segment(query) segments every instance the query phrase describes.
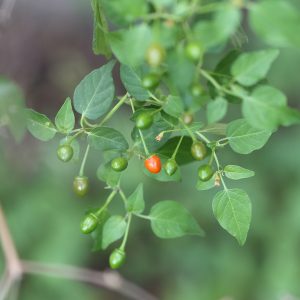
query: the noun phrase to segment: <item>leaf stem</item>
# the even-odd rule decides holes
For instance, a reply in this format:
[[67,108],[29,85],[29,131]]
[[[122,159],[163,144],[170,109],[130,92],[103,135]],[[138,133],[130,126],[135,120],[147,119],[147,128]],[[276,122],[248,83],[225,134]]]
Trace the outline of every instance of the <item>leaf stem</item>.
[[119,189],[119,193],[124,203],[125,209],[127,205],[127,198],[122,189]]
[[79,176],[83,176],[84,174],[84,170],[86,163],[88,155],[90,149],[90,145],[88,144],[83,158],[80,169],[79,174]]
[[107,207],[111,202],[117,193],[117,191],[115,188],[110,194],[102,207],[95,213],[97,217],[98,216],[102,213],[103,210],[107,208]]
[[185,129],[186,129],[193,141],[196,141],[196,137],[193,131],[180,119],[179,120]]
[[182,142],[184,136],[182,135],[180,138],[180,139],[177,145],[173,154],[171,158],[174,159],[175,159],[178,151]]
[[132,214],[130,213],[129,212],[128,217],[127,225],[126,229],[122,243],[120,247],[120,249],[124,251],[125,249],[126,244],[128,237],[130,225],[131,224]]
[[151,220],[151,216],[150,218],[149,216],[137,213],[134,213],[135,216],[143,219],[150,220]]
[[127,99],[128,95],[128,93],[126,93],[119,101],[111,110],[97,126],[101,126],[110,119],[119,108],[124,104]]
[[[150,154],[145,142],[142,131],[139,128],[138,130],[140,137],[141,140],[143,145],[146,156],[148,157],[149,155]],[[131,98],[130,101],[130,102],[133,114],[135,111],[135,109]]]

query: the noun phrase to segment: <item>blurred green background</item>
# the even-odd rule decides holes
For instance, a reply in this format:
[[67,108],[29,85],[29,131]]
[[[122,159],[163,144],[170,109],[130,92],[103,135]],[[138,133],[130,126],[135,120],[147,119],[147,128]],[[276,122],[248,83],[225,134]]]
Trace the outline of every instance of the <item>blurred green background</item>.
[[[293,127],[279,130],[271,139],[265,148],[246,157],[228,152],[221,158],[224,163],[238,164],[256,171],[256,176],[241,183],[232,183],[232,187],[241,185],[249,192],[253,205],[253,218],[247,243],[244,247],[239,247],[235,240],[222,230],[212,215],[211,204],[213,192],[198,192],[195,188],[196,165],[183,167],[183,181],[179,183],[157,183],[144,176],[137,163],[126,173],[124,187],[127,192],[131,192],[142,177],[144,182],[147,207],[160,200],[178,200],[191,210],[207,233],[205,238],[188,237],[172,240],[160,240],[153,235],[147,222],[138,220],[134,221],[129,239],[127,262],[121,271],[122,275],[163,300],[293,300],[300,299],[300,183],[300,127]],[[2,127],[0,129],[0,200],[5,212],[15,243],[22,258],[50,263],[62,263],[88,267],[99,270],[105,270],[110,249],[102,253],[91,253],[92,240],[80,234],[79,223],[85,210],[103,203],[108,193],[101,182],[97,181],[95,173],[100,160],[95,151],[89,159],[87,173],[92,179],[91,194],[83,200],[74,197],[71,187],[73,178],[79,167],[78,163],[65,165],[56,159],[57,140],[45,144],[37,141],[27,134],[25,140],[17,145]],[[26,105],[53,117],[67,96],[72,96],[74,87],[87,72],[103,63],[102,58],[96,57],[91,53],[92,20],[89,1],[59,0],[47,1],[24,0],[17,2],[11,20],[0,32],[0,73],[14,80],[24,89]],[[121,296],[104,290],[65,280],[31,276],[23,279],[18,299],[26,300],[47,299],[126,299]],[[272,69],[269,79],[272,84],[282,89],[288,96],[290,105],[299,108],[299,76],[300,50],[282,50],[280,57]],[[125,110],[119,112],[112,124],[129,136],[131,126],[127,120],[129,113]],[[249,32],[250,42],[245,47],[250,49],[264,47]],[[0,271],[4,269],[3,257],[0,251]],[[211,64],[216,63],[217,55],[211,57]]]

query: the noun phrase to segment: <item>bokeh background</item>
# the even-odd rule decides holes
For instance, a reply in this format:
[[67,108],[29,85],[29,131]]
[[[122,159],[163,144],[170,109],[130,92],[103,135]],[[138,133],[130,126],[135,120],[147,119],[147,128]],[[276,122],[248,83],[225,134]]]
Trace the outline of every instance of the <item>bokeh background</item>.
[[[127,249],[128,257],[126,266],[121,269],[121,274],[163,300],[295,300],[300,298],[300,127],[283,128],[273,135],[266,147],[248,156],[244,156],[225,151],[222,162],[241,165],[256,171],[256,176],[240,183],[233,182],[232,186],[241,186],[247,190],[253,202],[253,218],[247,243],[244,247],[239,247],[235,240],[220,228],[212,214],[211,205],[213,192],[199,192],[195,189],[196,179],[196,165],[183,167],[183,181],[179,183],[159,183],[145,177],[136,163],[127,173],[124,186],[126,191],[131,192],[140,180],[144,180],[147,208],[159,200],[177,200],[185,204],[193,213],[207,233],[205,238],[188,237],[172,240],[160,240],[153,235],[147,222],[137,220],[133,223]],[[80,164],[76,163],[65,165],[56,159],[57,139],[47,144],[37,141],[28,134],[21,143],[16,143],[1,127],[0,150],[0,200],[5,212],[15,243],[22,258],[52,263],[62,263],[102,270],[107,269],[107,261],[111,248],[101,253],[91,253],[92,240],[80,234],[79,223],[86,209],[100,204],[107,195],[104,185],[96,179],[95,172],[101,158],[95,153],[89,158],[87,171],[92,181],[91,193],[84,201],[73,196],[71,185]],[[73,0],[17,0],[10,21],[0,30],[0,74],[12,79],[21,86],[24,92],[27,106],[53,117],[67,96],[72,96],[74,88],[84,75],[105,61],[101,58],[94,56],[91,50],[92,20],[89,1]],[[23,279],[18,299],[26,300],[55,299],[126,299],[121,296],[98,288],[65,280],[33,276]],[[269,81],[288,95],[290,105],[299,108],[300,79],[299,75],[300,51],[287,49],[282,51],[269,76]],[[112,123],[129,137],[132,126],[127,120],[129,113],[125,108]],[[248,49],[265,47],[248,32],[249,42],[244,47]],[[3,254],[0,249],[0,272],[4,270]],[[210,57],[212,66],[218,59],[217,54]]]

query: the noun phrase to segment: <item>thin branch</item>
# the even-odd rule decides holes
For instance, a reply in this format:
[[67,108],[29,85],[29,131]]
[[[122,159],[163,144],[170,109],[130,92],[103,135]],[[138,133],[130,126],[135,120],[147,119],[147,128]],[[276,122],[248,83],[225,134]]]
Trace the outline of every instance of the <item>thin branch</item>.
[[57,277],[88,283],[111,290],[116,292],[131,299],[138,300],[158,300],[147,292],[134,284],[126,280],[118,273],[114,271],[109,271],[101,272],[83,268],[76,267],[65,265],[60,265],[40,263],[31,261],[22,261],[22,265],[24,273],[31,274],[51,276]]
[[4,300],[6,299],[9,292],[11,288],[14,283],[14,281],[12,277],[6,271],[6,273],[1,281],[0,288],[0,300]]

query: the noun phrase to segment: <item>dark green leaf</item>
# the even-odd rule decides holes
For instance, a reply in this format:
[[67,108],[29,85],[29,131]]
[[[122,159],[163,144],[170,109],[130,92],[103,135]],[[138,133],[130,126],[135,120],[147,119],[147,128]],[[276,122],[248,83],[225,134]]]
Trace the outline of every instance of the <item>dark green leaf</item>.
[[133,213],[141,213],[144,211],[145,205],[143,193],[143,185],[141,182],[137,187],[135,191],[128,197],[127,206],[127,211]]
[[203,230],[201,229],[199,225],[190,213],[179,203],[174,201],[170,201],[162,201],[154,205],[151,210],[149,216],[151,221],[151,225],[152,229],[156,236],[167,239],[168,238],[174,238],[181,237],[185,235],[198,235],[203,236],[204,234]]
[[175,96],[169,95],[166,99],[163,105],[163,110],[168,114],[176,118],[180,117],[184,111],[184,106],[181,98],[177,96]]
[[102,54],[106,56],[108,59],[111,55],[111,51],[107,35],[108,27],[108,25],[105,17],[103,13],[102,5],[101,4],[102,0],[92,0],[92,7],[94,14],[94,19],[93,40],[93,52],[97,55]]
[[290,1],[282,0],[274,0],[272,1],[264,0],[257,2],[253,2],[251,6],[250,15],[250,22],[251,26],[258,36],[260,36],[264,41],[273,46],[284,47],[293,47],[300,48],[300,37],[299,33],[300,27],[300,15],[299,10],[290,3]]
[[31,109],[27,109],[27,127],[31,134],[38,139],[44,141],[48,141],[52,139],[55,135],[57,131],[56,130],[53,124],[48,117],[35,111]]
[[279,56],[279,50],[268,49],[270,50],[265,50],[253,52],[245,53],[241,54],[234,63],[231,68],[231,72],[235,79],[241,84],[246,86],[250,86],[256,83],[265,77],[275,59]]
[[111,216],[105,223],[103,227],[102,238],[102,248],[105,249],[112,243],[116,241],[121,238],[124,234],[126,229],[126,223],[123,217],[122,216],[114,215],[116,216]]
[[224,169],[225,176],[230,179],[237,180],[251,177],[255,175],[256,174],[252,171],[236,165],[227,165]]
[[117,150],[124,151],[128,148],[128,144],[123,135],[118,131],[112,128],[106,127],[99,127],[94,129],[89,133],[88,137],[88,141],[91,146],[97,149],[104,150],[102,151],[109,150]]
[[239,244],[242,245],[245,243],[250,224],[252,208],[250,199],[246,192],[240,189],[226,189],[226,190],[218,192],[215,196],[213,200],[213,212],[216,218],[222,227],[238,240]]
[[142,24],[137,26],[129,28],[128,30],[122,30],[110,33],[109,36],[111,45],[113,52],[118,59],[121,63],[129,66],[134,67],[142,63],[144,59],[146,51],[150,44],[151,40],[151,30],[146,24]]
[[93,71],[86,76],[79,84],[76,88],[74,94],[74,104],[75,110],[83,116],[89,119],[94,120],[100,117],[108,111],[112,103],[114,96],[115,90],[112,75],[112,70],[114,66],[115,62],[111,61],[100,68]]
[[271,135],[271,131],[264,129],[257,129],[248,124],[246,120],[242,119],[238,119],[230,123],[227,128],[227,136],[229,144],[234,151],[241,154],[248,154],[255,150],[262,148],[266,143]]
[[207,108],[207,119],[209,124],[218,122],[219,121],[222,119],[223,119],[227,112],[228,103],[225,98],[219,97],[218,98],[208,103]]
[[286,106],[287,101],[285,95],[280,91],[272,87],[268,86],[260,86],[254,90],[250,96],[244,98],[242,108],[243,114],[249,124],[257,128],[273,130],[277,128],[281,123],[282,111]]
[[68,133],[74,129],[75,123],[75,118],[72,107],[71,100],[72,99],[68,98],[66,100],[58,112],[55,119],[55,124],[58,130],[63,133]]
[[144,101],[148,99],[149,97],[149,93],[146,89],[142,87],[141,79],[134,70],[130,67],[125,65],[121,65],[120,69],[120,73],[121,79],[125,87],[129,94],[137,100],[140,101]]

